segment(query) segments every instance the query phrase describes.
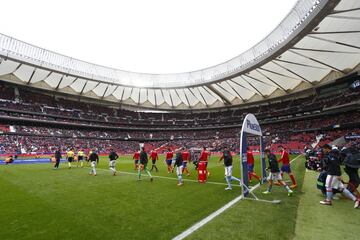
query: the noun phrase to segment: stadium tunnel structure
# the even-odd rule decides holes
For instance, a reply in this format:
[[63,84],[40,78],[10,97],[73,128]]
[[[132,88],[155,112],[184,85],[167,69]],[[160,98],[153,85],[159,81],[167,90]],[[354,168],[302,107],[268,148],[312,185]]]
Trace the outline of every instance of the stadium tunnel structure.
[[230,60],[208,68],[191,72],[172,74],[153,74],[130,72],[97,65],[59,54],[4,35],[0,33],[0,80],[43,90],[54,91],[59,93],[86,99],[98,100],[132,109],[175,110],[197,110],[236,107],[268,100],[299,93],[310,92],[315,87],[330,83],[336,79],[359,70],[360,50],[360,0],[299,0],[288,14],[274,30],[258,43],[248,50]]

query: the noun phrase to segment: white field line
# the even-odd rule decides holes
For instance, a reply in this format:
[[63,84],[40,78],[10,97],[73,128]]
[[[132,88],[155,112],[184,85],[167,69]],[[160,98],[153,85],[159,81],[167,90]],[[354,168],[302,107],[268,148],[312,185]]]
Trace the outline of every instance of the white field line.
[[[244,197],[240,196],[239,196],[222,207],[205,218],[201,220],[183,232],[172,239],[173,240],[181,240],[192,234],[194,232],[206,224],[225,211],[238,202]],[[259,183],[252,188],[251,187],[250,192],[254,191],[256,189],[261,185]],[[290,161],[290,165],[292,163],[299,158],[302,154]]]
[[[185,238],[203,226],[228,209],[238,202],[244,197],[240,196],[239,196],[228,203],[219,209],[200,221],[195,224],[180,234],[173,238],[173,240],[181,240]],[[251,192],[258,188],[261,185],[259,184],[258,184],[251,188],[249,192]]]
[[299,155],[290,161],[290,164],[296,160],[300,157],[304,155],[302,154]]
[[[152,174],[153,178],[167,179],[174,180],[178,180],[177,178],[171,177],[159,176],[153,175]],[[220,185],[227,186],[227,184],[218,182],[211,182],[207,181],[206,184]],[[128,172],[122,171],[116,171],[119,173],[131,175],[137,175],[137,173]],[[183,177],[183,181],[192,182],[198,182],[197,180],[189,179],[184,179]],[[98,170],[105,171],[109,171],[109,172],[111,171],[106,169],[100,168],[95,169],[98,171]],[[142,177],[149,177],[148,175],[142,174]],[[233,187],[240,187],[240,185],[233,185]],[[84,167],[90,169],[92,169],[89,167]]]

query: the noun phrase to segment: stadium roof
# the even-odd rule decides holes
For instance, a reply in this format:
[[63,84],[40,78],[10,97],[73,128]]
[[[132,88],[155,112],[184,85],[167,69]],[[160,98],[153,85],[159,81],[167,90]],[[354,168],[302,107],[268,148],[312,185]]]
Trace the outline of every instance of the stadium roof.
[[24,85],[107,101],[117,102],[122,105],[137,106],[153,109],[201,109],[231,106],[273,98],[296,92],[300,90],[309,89],[330,79],[344,75],[353,70],[360,63],[360,0],[299,0],[295,6],[277,27],[265,38],[250,49],[228,61],[202,70],[176,74],[149,74],[124,71],[110,68],[89,63],[43,49],[10,37],[0,34],[0,79]]

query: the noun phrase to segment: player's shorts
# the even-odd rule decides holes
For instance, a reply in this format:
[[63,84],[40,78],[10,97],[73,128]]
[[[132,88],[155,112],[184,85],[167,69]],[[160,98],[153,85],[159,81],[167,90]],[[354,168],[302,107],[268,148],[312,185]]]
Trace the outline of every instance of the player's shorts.
[[357,189],[360,183],[360,180],[357,169],[355,170],[357,171],[347,169],[347,167],[345,167],[345,171],[349,177],[349,185],[352,185],[353,188]]
[[187,162],[185,161],[183,161],[182,166],[184,168],[188,167],[187,166]]
[[182,165],[176,168],[176,174],[178,175],[182,175],[183,169],[183,165]]
[[112,168],[114,168],[116,164],[116,160],[111,160],[109,163],[109,167]]
[[78,161],[83,161],[83,156],[78,156]]
[[227,177],[231,177],[232,175],[232,170],[233,166],[225,166],[225,176]]
[[139,160],[134,160],[134,163],[137,165],[139,162]]
[[96,167],[96,161],[91,161],[91,167],[94,168]]
[[281,172],[291,173],[291,170],[290,165],[286,164],[287,165],[282,165],[281,170]]
[[248,169],[248,172],[254,172],[254,164],[249,164],[247,165]]
[[166,159],[166,164],[169,166],[173,165],[172,164],[172,159],[168,159],[167,161]]
[[152,160],[152,164],[155,165],[156,164],[156,160]]
[[328,188],[342,190],[340,189],[344,189],[344,187],[343,183],[339,180],[339,176],[329,175],[327,175],[325,187],[328,189]]
[[72,157],[68,157],[68,162],[73,162],[74,160],[74,158]]
[[270,172],[269,177],[268,175],[268,180],[277,181],[282,181],[282,178],[280,173],[278,172],[272,173],[274,172]]

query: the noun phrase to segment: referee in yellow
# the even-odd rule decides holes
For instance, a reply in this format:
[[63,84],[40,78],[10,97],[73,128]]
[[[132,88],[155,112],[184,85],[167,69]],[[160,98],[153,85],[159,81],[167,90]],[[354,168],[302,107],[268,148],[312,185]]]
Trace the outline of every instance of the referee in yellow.
[[67,159],[69,167],[70,170],[72,166],[71,164],[74,160],[74,154],[75,156],[74,151],[74,150],[75,149],[71,148],[70,149],[67,153]]
[[83,163],[85,155],[84,151],[81,149],[80,149],[77,154],[78,161],[77,162],[77,167],[79,166],[79,162],[80,164],[81,169],[83,167]]

